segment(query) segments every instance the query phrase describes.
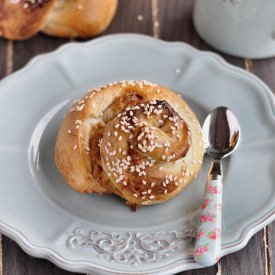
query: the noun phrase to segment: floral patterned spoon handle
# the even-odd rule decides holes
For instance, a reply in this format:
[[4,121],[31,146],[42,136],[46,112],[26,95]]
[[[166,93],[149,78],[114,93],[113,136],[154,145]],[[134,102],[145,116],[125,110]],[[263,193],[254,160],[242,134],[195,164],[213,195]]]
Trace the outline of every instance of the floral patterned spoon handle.
[[[205,190],[205,194],[204,201],[201,207],[200,222],[197,232],[195,248],[194,255],[196,262],[203,266],[209,266],[213,265],[218,261],[220,257],[221,237],[221,222],[222,218],[221,214],[222,206],[222,171],[221,171],[220,175],[215,175],[214,178],[210,171],[210,173],[207,179]],[[219,165],[215,159],[212,165],[211,171],[213,171],[213,167],[220,165],[221,169],[221,162]]]
[[194,257],[198,264],[205,266],[210,266],[216,263],[220,257],[221,244],[222,194],[222,182],[223,178],[222,165],[221,163],[222,159],[233,153],[240,141],[240,125],[236,117],[232,111],[222,105],[213,110],[206,118],[202,128],[202,131],[205,144],[206,153],[214,159],[209,173],[207,179],[205,193],[205,199],[201,208],[200,222],[197,233],[197,238],[195,246]]

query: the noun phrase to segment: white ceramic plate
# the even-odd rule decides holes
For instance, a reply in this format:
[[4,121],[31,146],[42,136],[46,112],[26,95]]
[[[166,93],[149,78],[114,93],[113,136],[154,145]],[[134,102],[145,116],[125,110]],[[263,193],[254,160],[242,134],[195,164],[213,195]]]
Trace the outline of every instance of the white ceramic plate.
[[274,131],[275,127],[273,97],[267,86],[251,74],[230,65],[215,54],[199,51],[183,43],[170,43],[139,35],[115,35],[98,39],[85,43],[71,43],[52,53],[36,57],[23,69],[3,80],[0,85],[0,228],[2,232],[18,242],[23,249],[32,255],[49,259],[62,268],[74,271],[96,274],[169,274],[198,267],[194,261],[192,254],[194,244],[192,240],[196,229],[198,209],[202,201],[203,191],[209,160],[205,159],[202,169],[197,179],[183,192],[173,199],[163,204],[141,208],[135,213],[131,212],[123,201],[114,196],[81,195],[72,190],[64,181],[55,166],[53,156],[56,135],[64,114],[74,98],[80,97],[88,88],[119,80],[128,79],[146,80],[160,83],[182,94],[202,122],[207,114],[218,105],[225,105],[232,109],[239,119],[242,129],[242,139],[240,147],[232,157],[224,162],[225,173],[222,242],[222,255],[241,249],[253,234],[274,219],[275,200],[274,169],[275,161],[274,157],[275,145]]

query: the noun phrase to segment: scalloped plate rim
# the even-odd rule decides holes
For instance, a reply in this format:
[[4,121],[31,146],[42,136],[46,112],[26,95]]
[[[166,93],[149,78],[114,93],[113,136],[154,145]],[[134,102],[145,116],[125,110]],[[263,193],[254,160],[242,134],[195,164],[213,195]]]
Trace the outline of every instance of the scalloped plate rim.
[[[157,44],[161,44],[168,47],[175,46],[185,47],[191,52],[197,55],[208,57],[218,62],[219,66],[236,72],[243,77],[253,80],[255,84],[261,87],[264,92],[264,96],[267,98],[271,108],[273,118],[275,118],[275,100],[272,92],[266,84],[253,74],[249,72],[228,63],[218,54],[212,52],[199,50],[184,42],[174,42],[160,40],[147,35],[126,33],[124,34],[114,34],[101,37],[85,42],[71,42],[59,47],[54,51],[37,55],[25,64],[24,67],[11,74],[0,81],[0,89],[4,86],[6,82],[23,74],[32,68],[35,63],[45,60],[48,57],[52,57],[58,55],[64,51],[66,51],[73,47],[78,47],[93,46],[96,44],[104,42],[108,40],[125,38],[129,39],[134,38],[142,38],[144,43],[149,41]],[[89,272],[97,272],[94,274],[106,274],[102,272],[107,272],[110,274],[140,274],[140,272],[133,272],[129,271],[125,272],[115,272],[109,269],[87,261],[73,261],[67,260],[61,255],[49,247],[44,247],[36,245],[27,239],[23,232],[20,231],[0,220],[0,231],[14,240],[20,245],[22,249],[32,256],[49,259],[58,266],[64,269],[72,271],[81,272],[85,270]],[[222,256],[242,249],[253,235],[275,219],[275,205],[259,219],[242,228],[241,232],[242,232],[237,240],[224,246],[222,250]],[[177,261],[164,267],[154,268],[153,272],[143,272],[143,274],[170,274],[195,268],[202,268],[193,261],[195,260],[190,260],[182,264],[180,260]]]

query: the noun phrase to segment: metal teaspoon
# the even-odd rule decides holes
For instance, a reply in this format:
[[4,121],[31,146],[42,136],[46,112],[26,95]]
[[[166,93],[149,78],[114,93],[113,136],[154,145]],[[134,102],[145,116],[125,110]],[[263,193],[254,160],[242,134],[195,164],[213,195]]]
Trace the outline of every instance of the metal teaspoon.
[[240,125],[236,117],[231,110],[225,107],[216,107],[207,117],[203,125],[202,130],[205,146],[206,153],[213,158],[212,164],[208,175],[206,183],[204,201],[201,207],[200,222],[197,233],[194,255],[196,262],[203,266],[210,266],[215,264],[220,258],[221,244],[221,231],[222,209],[222,184],[223,178],[222,159],[228,156],[236,149],[240,139]]

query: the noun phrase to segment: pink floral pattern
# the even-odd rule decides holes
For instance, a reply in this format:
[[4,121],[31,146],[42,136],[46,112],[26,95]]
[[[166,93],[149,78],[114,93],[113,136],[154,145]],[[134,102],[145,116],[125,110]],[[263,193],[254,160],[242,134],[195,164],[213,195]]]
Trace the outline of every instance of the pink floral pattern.
[[196,234],[196,238],[197,240],[201,238],[204,234],[204,232],[202,231],[198,231]]
[[200,223],[197,233],[196,238],[196,243],[194,252],[194,256],[196,260],[199,264],[207,266],[212,265],[217,262],[220,258],[221,229],[221,221],[222,199],[222,186],[221,181],[215,180],[208,180],[205,190],[205,198],[202,204],[201,209],[201,214],[199,219]]
[[204,223],[204,222],[208,222],[212,223],[215,222],[215,216],[213,214],[209,213],[208,213],[204,215],[201,215],[200,220],[200,221]]
[[200,256],[204,253],[208,252],[209,248],[208,250],[208,246],[201,246],[197,248],[194,253],[195,256]]
[[208,232],[208,238],[214,240],[218,239],[219,237],[220,239],[220,229],[216,228],[212,231],[210,232]]
[[203,203],[201,207],[202,210],[209,206],[210,200],[209,198],[206,198]]
[[212,185],[208,185],[207,188],[207,193],[210,194],[218,194],[218,188],[217,187]]

